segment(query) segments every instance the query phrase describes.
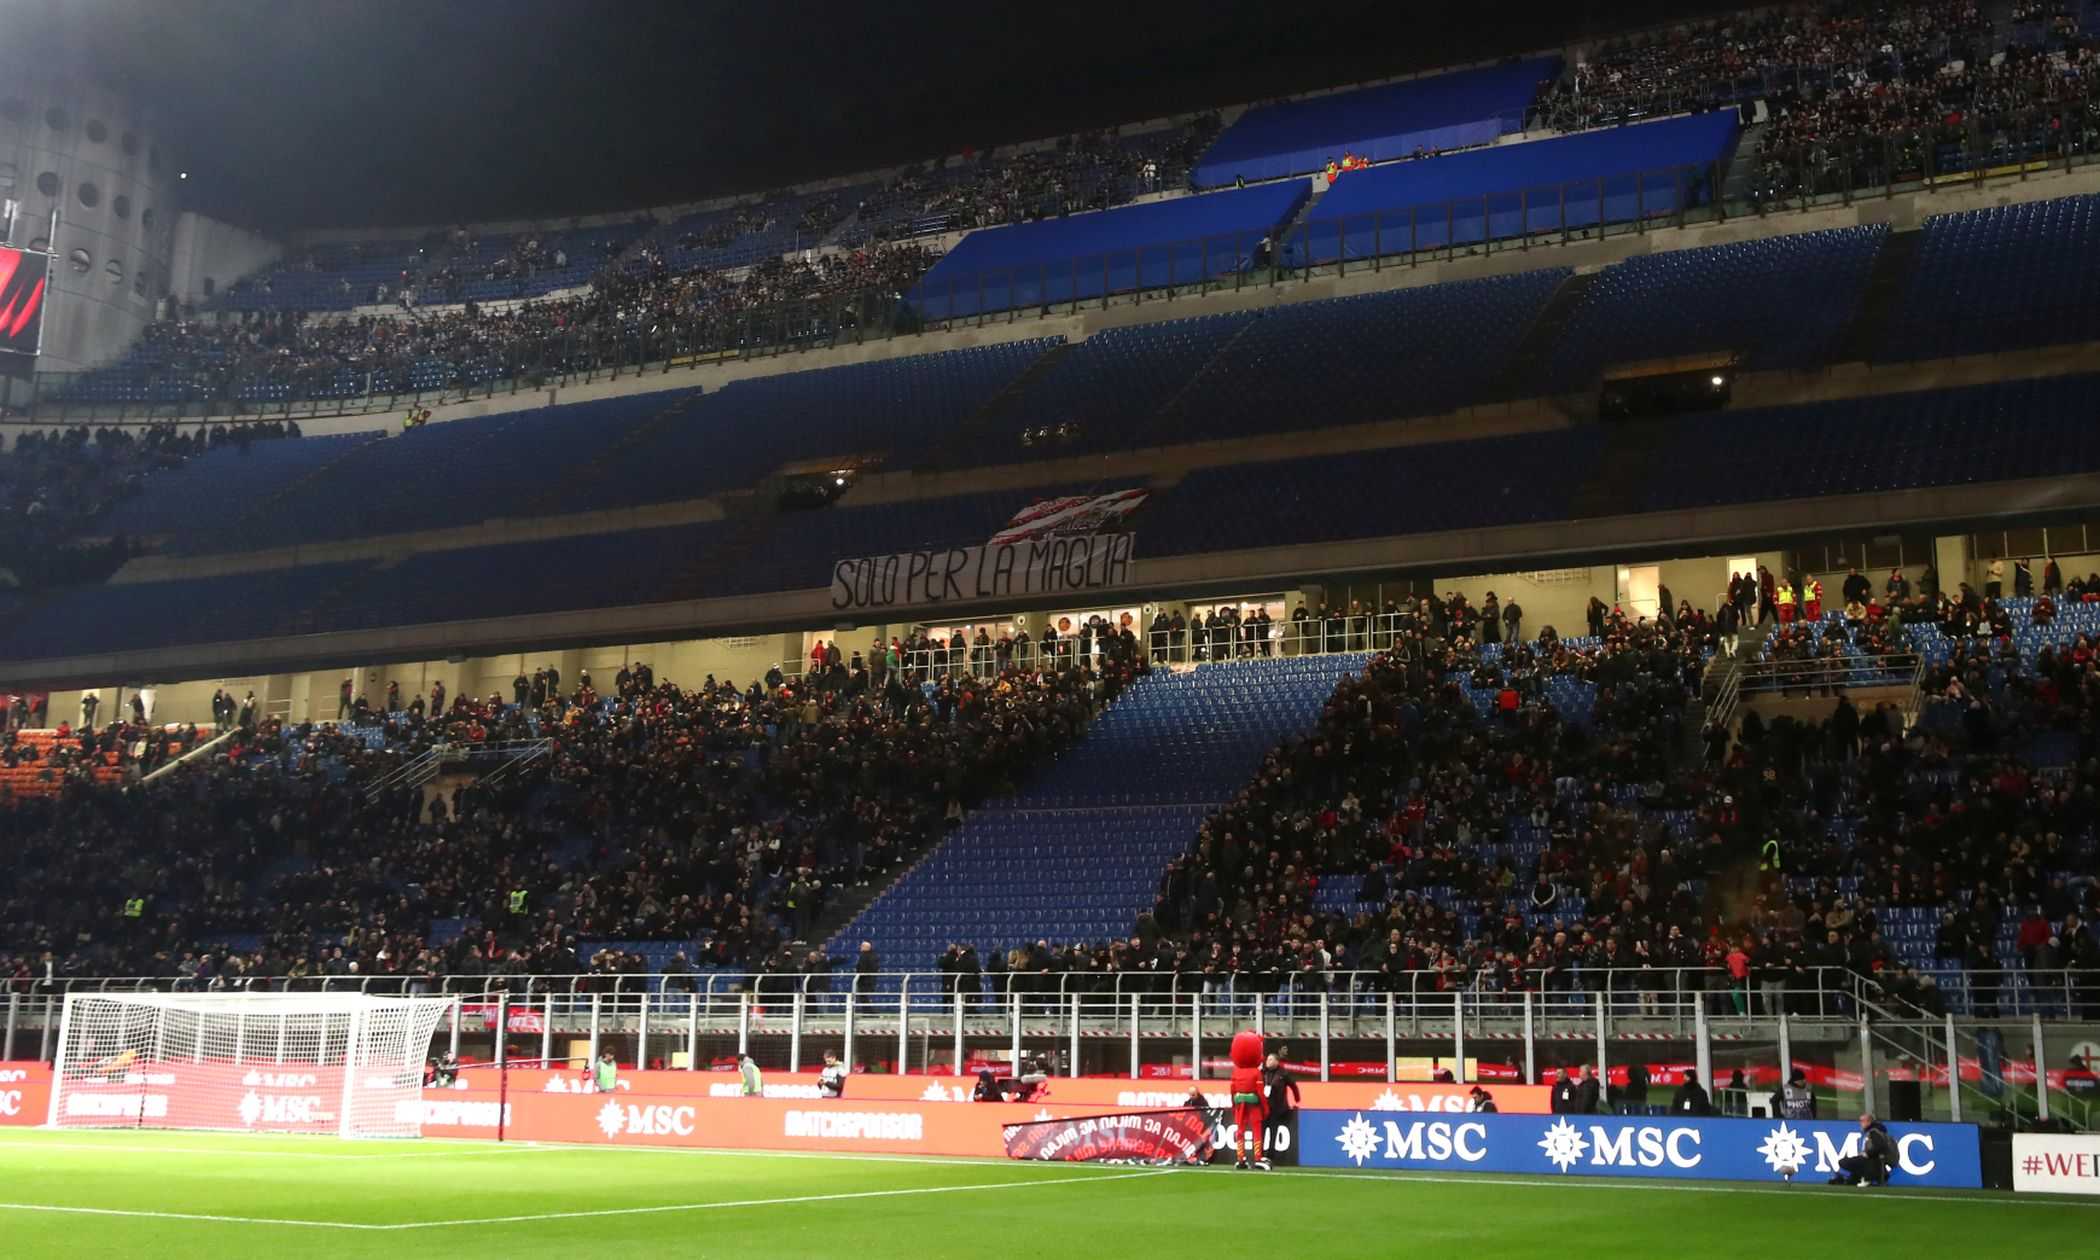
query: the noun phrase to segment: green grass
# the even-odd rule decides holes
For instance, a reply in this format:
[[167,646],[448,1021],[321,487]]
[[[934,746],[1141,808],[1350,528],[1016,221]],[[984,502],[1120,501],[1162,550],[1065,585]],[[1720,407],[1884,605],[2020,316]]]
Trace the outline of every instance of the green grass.
[[1159,1253],[1203,1257],[1368,1257],[1398,1254],[1583,1257],[1982,1254],[2089,1255],[2100,1223],[2100,1202],[1968,1193],[1587,1180],[1556,1181],[1303,1171],[1268,1174],[937,1160],[437,1142],[381,1143],[189,1133],[0,1130],[0,1254],[9,1257],[149,1256],[156,1260],[196,1257],[476,1257],[840,1256],[861,1259]]

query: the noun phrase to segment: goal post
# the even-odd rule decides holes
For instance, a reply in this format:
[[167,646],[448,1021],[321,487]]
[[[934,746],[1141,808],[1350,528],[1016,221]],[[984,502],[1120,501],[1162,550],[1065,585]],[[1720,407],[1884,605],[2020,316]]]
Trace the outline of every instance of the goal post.
[[72,993],[63,1005],[47,1122],[52,1128],[171,1128],[283,1133],[331,1133],[348,1138],[420,1136],[425,1060],[438,1024],[458,999],[335,994]]

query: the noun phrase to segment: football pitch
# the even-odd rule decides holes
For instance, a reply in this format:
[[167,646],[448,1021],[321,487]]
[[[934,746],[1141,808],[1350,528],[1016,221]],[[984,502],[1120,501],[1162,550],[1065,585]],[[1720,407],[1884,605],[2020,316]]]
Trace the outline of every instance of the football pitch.
[[1409,1252],[1463,1256],[1666,1256],[2090,1254],[2100,1223],[2100,1202],[1973,1192],[1570,1179],[1565,1181],[1314,1171],[1259,1173],[909,1158],[449,1142],[366,1143],[194,1133],[0,1130],[0,1252],[9,1258],[102,1256],[215,1257],[591,1256],[962,1257],[1166,1253],[1207,1257],[1368,1257]]

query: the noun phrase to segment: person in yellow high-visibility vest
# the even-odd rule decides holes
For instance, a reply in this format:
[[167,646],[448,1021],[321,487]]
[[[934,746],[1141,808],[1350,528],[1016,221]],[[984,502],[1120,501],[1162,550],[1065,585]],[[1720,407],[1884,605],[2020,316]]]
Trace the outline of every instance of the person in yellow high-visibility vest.
[[1783,582],[1779,584],[1776,594],[1776,603],[1778,620],[1781,625],[1787,625],[1793,621],[1795,613],[1795,604],[1792,584]]
[[1805,592],[1805,606],[1803,612],[1804,618],[1809,621],[1821,621],[1823,609],[1823,588],[1819,579],[1811,576],[1806,583]]
[[135,920],[142,917],[146,899],[137,895],[126,899],[123,905],[123,917]]
[[507,899],[509,912],[513,915],[522,915],[526,912],[528,895],[525,889],[519,888],[510,891]]

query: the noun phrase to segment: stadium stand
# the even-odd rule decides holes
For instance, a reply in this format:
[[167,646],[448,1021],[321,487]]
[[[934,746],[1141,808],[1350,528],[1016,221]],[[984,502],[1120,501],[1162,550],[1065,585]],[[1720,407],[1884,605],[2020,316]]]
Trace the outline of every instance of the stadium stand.
[[1534,233],[1590,228],[1678,213],[1717,195],[1717,176],[1730,158],[1739,126],[1734,112],[1725,112],[1395,163],[1343,176],[1317,204],[1290,245],[1313,264],[1485,242]]
[[[1136,982],[1248,1003],[1428,992],[1597,994],[1640,1009],[1692,972],[1711,1014],[1784,1011],[1830,970],[1922,1011],[2100,1013],[2100,946],[2093,771],[2100,703],[2100,574],[1938,575],[1932,559],[1796,618],[1743,581],[1640,618],[1593,597],[1579,637],[1398,578],[1374,616],[1302,573],[1288,628],[1160,607],[1156,643],[1096,621],[1046,647],[994,620],[944,642],[919,608],[752,679],[679,688],[629,666],[605,690],[520,663],[509,697],[352,697],[330,725],[242,714],[232,741],[159,787],[135,782],[209,736],[106,713],[99,731],[28,725],[25,692],[0,729],[0,978],[130,971],[200,986],[270,976],[293,988],[338,976],[691,968],[751,982],[851,964],[860,940],[973,996]],[[35,590],[0,589],[0,659],[14,662],[821,588],[839,557],[979,541],[1040,497],[1146,487],[1139,554],[1160,558],[1568,521],[1564,553],[1587,547],[1580,517],[1755,505],[1779,539],[1807,532],[1788,501],[2100,473],[2099,376],[2071,374],[1728,410],[1615,429],[1577,418],[1520,435],[1290,455],[1292,435],[1585,388],[1615,364],[1720,352],[1748,371],[1821,368],[1845,345],[1889,365],[2098,339],[2093,195],[1930,217],[1915,235],[1872,225],[1638,255],[1582,274],[1565,266],[1024,340],[452,421],[391,436],[302,437],[289,424],[28,435],[0,460],[0,554]],[[934,164],[882,180],[613,227],[320,245],[223,296],[232,318],[159,324],[128,361],[70,386],[84,402],[336,399],[752,344],[827,337],[910,304],[934,321],[1095,298],[1124,289],[1674,214],[1718,193],[1741,131],[1732,109],[1347,171],[1313,204],[1310,180],[1121,206],[1179,190],[1214,121]],[[2094,48],[2080,15],[1936,4],[1794,6],[1597,50],[1536,99],[1540,118],[1569,131],[1755,99],[1759,197],[1812,195],[2090,146]],[[1376,160],[1497,138],[1545,63],[1525,62],[1248,111],[1195,167],[1199,185],[1360,149]],[[479,545],[425,538],[355,560],[97,585],[137,541],[203,556],[715,498],[716,519]],[[484,753],[511,740],[545,753],[510,780],[424,796],[385,782],[444,742]],[[900,475],[814,512],[774,511],[775,473],[834,466]],[[533,299],[585,284],[589,293],[395,320],[305,318],[379,298]],[[1723,681],[1824,704],[1816,714],[1710,720]],[[923,491],[905,473],[1091,454],[1080,464]],[[1258,453],[1189,452],[1187,465],[1131,474],[1113,456],[1224,439],[1273,439]],[[1172,594],[1280,582],[1266,559]],[[974,228],[942,262],[900,240]],[[146,893],[146,922],[112,931],[112,907]],[[868,247],[791,261],[783,250]]]
[[1742,369],[1806,368],[1826,365],[1839,338],[1855,319],[1876,257],[1889,232],[1875,225],[1770,238],[1638,257],[1602,270],[1586,289],[1554,347],[1546,388],[1558,392],[1594,384],[1601,370],[1613,365],[1707,352],[1724,352]]
[[[1079,745],[1022,793],[979,813],[844,929],[831,945],[842,957],[861,939],[889,958],[929,958],[943,945],[966,939],[985,949],[1008,950],[1045,938],[1064,940],[1122,935],[1149,903],[1167,859],[1188,844],[1204,809],[1228,796],[1278,736],[1308,725],[1341,674],[1362,667],[1363,657],[1338,656],[1249,662],[1245,666],[1148,676],[1135,684]],[[1115,836],[1113,856],[1102,854],[1102,836]]]
[[2100,339],[2100,196],[2089,195],[1933,217],[1924,224],[1917,263],[1876,354],[1882,360],[1913,360]]
[[1557,79],[1563,65],[1557,56],[1522,60],[1248,108],[1204,153],[1191,178],[1197,187],[1208,188],[1315,172],[1347,152],[1375,162],[1491,143],[1501,136],[1522,129],[1526,110],[1542,84]]
[[926,319],[948,319],[1019,307],[1085,300],[1135,288],[1197,283],[1253,265],[1260,245],[1294,215],[1312,194],[1303,182],[1284,182],[975,232],[964,237],[912,290],[912,301]]

